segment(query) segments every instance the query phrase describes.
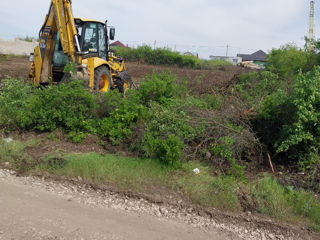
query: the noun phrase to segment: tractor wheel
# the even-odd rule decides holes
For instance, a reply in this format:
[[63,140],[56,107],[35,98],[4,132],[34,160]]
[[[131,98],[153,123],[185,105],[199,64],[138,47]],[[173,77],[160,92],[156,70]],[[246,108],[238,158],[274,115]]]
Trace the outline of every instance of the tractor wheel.
[[125,72],[120,72],[118,75],[119,79],[118,77],[116,84],[117,88],[119,90],[120,94],[121,92],[124,96],[127,90],[132,88],[132,84],[133,84],[131,76],[126,72],[124,71]]
[[102,66],[95,69],[94,74],[94,90],[97,92],[107,92],[110,90],[111,86],[111,80],[109,71],[107,67],[103,66]]

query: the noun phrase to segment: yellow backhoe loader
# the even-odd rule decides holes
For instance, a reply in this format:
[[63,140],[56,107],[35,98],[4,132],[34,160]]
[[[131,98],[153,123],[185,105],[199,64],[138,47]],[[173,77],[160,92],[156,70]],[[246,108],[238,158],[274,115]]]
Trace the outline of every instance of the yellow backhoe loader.
[[70,77],[70,73],[64,71],[65,67],[68,62],[72,62],[76,69],[75,77],[85,80],[87,85],[92,91],[99,92],[107,92],[111,89],[117,89],[123,93],[132,86],[132,82],[130,77],[126,71],[124,61],[119,57],[115,56],[109,49],[109,40],[114,40],[115,32],[115,28],[107,26],[107,20],[105,23],[98,21],[79,18],[74,18],[72,13],[71,0],[52,0],[43,25],[40,30],[39,35],[39,44],[30,55],[30,60],[31,64],[29,77],[34,85],[38,85],[57,84],[69,81]]

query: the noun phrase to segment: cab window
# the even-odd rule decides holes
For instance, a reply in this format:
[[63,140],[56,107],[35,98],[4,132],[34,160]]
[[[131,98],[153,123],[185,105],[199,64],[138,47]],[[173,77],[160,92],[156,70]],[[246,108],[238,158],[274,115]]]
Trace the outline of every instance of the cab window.
[[62,45],[61,45],[59,33],[57,33],[57,37],[56,41],[55,48],[53,56],[53,65],[56,66],[64,66],[68,61],[69,60],[68,55],[63,52]]
[[95,23],[86,23],[85,34],[83,41],[83,52],[98,52],[98,42],[97,35],[98,37],[97,24]]
[[100,24],[98,24],[99,42],[98,40],[99,44],[99,57],[105,59],[106,59],[106,45],[105,32],[104,25]]

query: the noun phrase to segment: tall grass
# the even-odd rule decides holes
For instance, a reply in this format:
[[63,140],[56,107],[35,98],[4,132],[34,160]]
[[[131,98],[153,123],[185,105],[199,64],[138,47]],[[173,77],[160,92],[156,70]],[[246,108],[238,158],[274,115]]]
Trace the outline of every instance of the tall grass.
[[307,221],[315,229],[319,231],[320,229],[320,205],[313,193],[307,192],[303,189],[297,190],[290,186],[283,186],[277,183],[276,179],[275,179],[270,176],[266,175],[256,183],[250,185],[249,195],[254,206],[256,211],[271,216],[288,221],[296,222],[294,221],[302,222]]
[[[158,160],[146,158],[131,158],[108,154],[104,155],[100,155],[96,153],[88,153],[84,154],[69,154],[62,156],[49,156],[45,158],[39,168],[44,171],[48,171],[55,174],[72,178],[79,176],[86,181],[95,184],[107,184],[116,187],[118,190],[148,193],[150,188],[155,189],[164,187],[168,190],[178,192],[185,198],[192,203],[194,203],[209,207],[216,207],[220,209],[240,211],[241,207],[235,194],[236,182],[230,178],[215,177],[211,176],[208,168],[199,162],[193,163],[185,163],[179,170],[166,167]],[[197,167],[200,168],[202,175],[195,175],[192,170]]]

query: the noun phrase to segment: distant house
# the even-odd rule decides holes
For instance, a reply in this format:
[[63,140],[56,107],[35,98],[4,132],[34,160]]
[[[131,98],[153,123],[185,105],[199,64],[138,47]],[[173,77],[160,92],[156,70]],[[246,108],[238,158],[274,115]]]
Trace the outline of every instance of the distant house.
[[256,52],[250,55],[251,54],[237,54],[237,58],[238,57],[242,58],[242,61],[254,61],[252,62],[260,67],[263,67],[265,64],[267,60],[267,55],[264,51],[260,50]]
[[119,41],[116,41],[112,43],[111,42],[110,46],[120,47],[124,48],[128,48],[129,47],[123,44],[123,43]]
[[238,57],[234,57],[222,56],[209,56],[210,59],[215,60],[223,60],[229,62],[234,65],[236,65],[242,61],[242,58]]

